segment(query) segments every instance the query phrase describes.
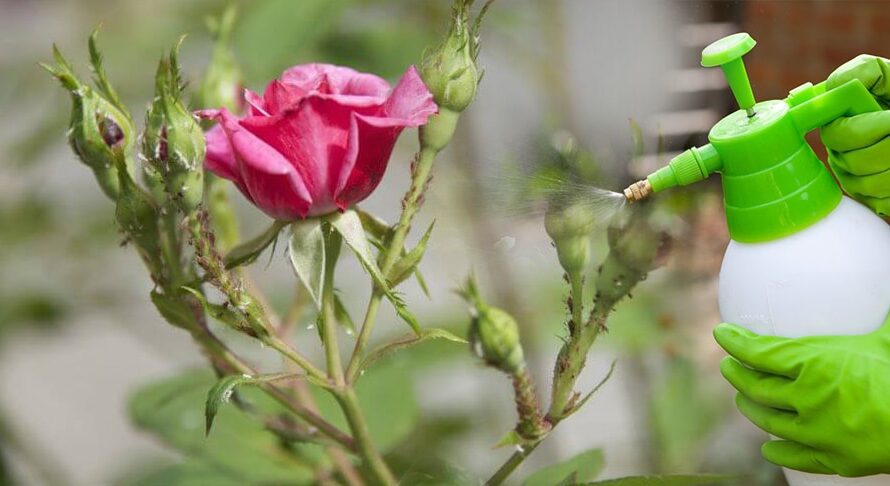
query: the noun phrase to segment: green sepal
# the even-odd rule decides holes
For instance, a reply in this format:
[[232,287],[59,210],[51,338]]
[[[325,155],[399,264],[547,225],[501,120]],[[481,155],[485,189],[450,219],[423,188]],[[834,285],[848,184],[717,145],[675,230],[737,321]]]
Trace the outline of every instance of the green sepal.
[[116,91],[108,80],[106,72],[103,65],[103,58],[97,46],[97,38],[100,29],[97,27],[91,34],[88,41],[88,47],[90,58],[90,63],[93,74],[93,81],[101,95],[115,106],[133,122],[126,108],[121,101]]
[[313,218],[295,222],[291,224],[291,235],[288,248],[289,257],[294,271],[316,305],[320,310],[323,285],[325,276],[326,258],[324,235],[324,230],[321,219]]
[[260,234],[253,238],[234,247],[224,258],[225,264],[225,268],[228,270],[244,265],[248,265],[254,262],[262,253],[267,248],[277,239],[281,231],[289,223],[277,220],[274,220],[270,226]]

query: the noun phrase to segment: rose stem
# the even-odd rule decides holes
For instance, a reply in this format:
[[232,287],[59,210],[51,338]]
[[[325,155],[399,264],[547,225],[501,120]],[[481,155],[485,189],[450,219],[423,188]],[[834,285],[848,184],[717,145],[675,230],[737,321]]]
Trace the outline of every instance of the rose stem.
[[334,275],[342,241],[341,236],[334,230],[325,233],[325,246],[326,266],[322,294],[322,339],[326,357],[328,376],[334,386],[330,390],[340,406],[355,439],[357,452],[362,458],[373,478],[375,484],[393,485],[397,482],[372,441],[367,425],[354,390],[351,385],[346,383],[340,356],[337,335],[337,323],[335,313]]
[[[411,185],[403,199],[403,208],[392,238],[385,252],[381,268],[382,274],[386,277],[396,262],[401,253],[413,219],[423,203],[423,196],[430,178],[431,170],[438,151],[427,148],[421,148],[415,158]],[[346,381],[352,383],[358,374],[363,352],[372,331],[383,294],[380,289],[375,286],[370,297],[363,322],[346,371]]]

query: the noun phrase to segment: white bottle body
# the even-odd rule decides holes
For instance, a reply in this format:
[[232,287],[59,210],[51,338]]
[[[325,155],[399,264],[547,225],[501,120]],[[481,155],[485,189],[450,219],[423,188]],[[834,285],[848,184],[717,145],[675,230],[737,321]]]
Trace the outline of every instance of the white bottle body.
[[[742,243],[731,241],[725,253],[719,279],[719,306],[722,320],[740,325],[761,334],[795,337],[821,335],[863,334],[878,329],[890,310],[890,226],[868,209],[845,196],[840,203],[829,215],[806,229],[781,239],[763,243]],[[890,485],[890,475],[850,479],[837,476],[815,475],[785,470],[790,486],[853,485],[857,486]]]

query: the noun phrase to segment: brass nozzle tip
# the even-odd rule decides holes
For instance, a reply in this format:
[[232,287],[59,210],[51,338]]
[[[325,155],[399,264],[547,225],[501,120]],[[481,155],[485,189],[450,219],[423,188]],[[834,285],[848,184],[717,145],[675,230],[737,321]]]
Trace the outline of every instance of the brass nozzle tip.
[[639,201],[649,196],[653,192],[652,187],[648,180],[644,179],[629,186],[623,191],[626,198],[629,202]]

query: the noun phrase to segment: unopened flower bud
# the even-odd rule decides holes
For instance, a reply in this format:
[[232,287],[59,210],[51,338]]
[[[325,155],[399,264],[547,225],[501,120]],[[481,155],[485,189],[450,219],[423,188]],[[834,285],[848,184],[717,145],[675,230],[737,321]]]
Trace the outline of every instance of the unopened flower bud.
[[560,265],[570,276],[580,274],[590,263],[591,242],[590,237],[594,228],[595,218],[592,209],[581,201],[565,205],[551,205],[545,216],[545,230],[552,239],[556,247]]
[[69,142],[73,150],[83,163],[92,169],[103,192],[111,199],[116,199],[119,191],[118,165],[114,162],[119,158],[128,161],[125,165],[131,171],[126,153],[132,145],[134,128],[131,118],[107,80],[101,64],[101,58],[95,48],[95,32],[90,39],[90,50],[96,83],[95,89],[85,84],[76,76],[71,65],[54,45],[55,66],[43,65],[70,93],[72,100],[72,110],[68,133]]
[[474,281],[471,277],[463,294],[471,306],[472,320],[468,334],[468,338],[472,351],[488,365],[512,375],[525,368],[524,354],[520,342],[518,325],[512,316],[505,311],[501,309],[487,305],[480,297]]
[[181,100],[181,84],[177,62],[177,46],[171,52],[170,56],[161,60],[157,71],[155,99],[147,114],[143,142],[142,152],[145,159],[163,179],[167,192],[185,213],[192,213],[203,199],[203,170],[202,166],[205,154],[205,148],[203,132],[195,117],[186,109]]
[[215,43],[213,52],[193,101],[196,106],[202,108],[213,108],[224,107],[233,113],[239,113],[244,105],[243,89],[244,85],[243,76],[236,60],[231,44],[231,34],[236,18],[236,7],[232,3],[222,14],[219,18],[211,18],[207,20],[208,27],[214,37]]
[[456,0],[453,9],[452,20],[448,34],[442,43],[432,51],[425,54],[420,69],[420,75],[432,94],[437,105],[442,108],[461,113],[474,100],[479,79],[479,72],[476,64],[477,40],[470,24],[470,11],[468,3],[464,0]]
[[420,67],[420,76],[432,94],[439,109],[438,115],[433,116],[420,131],[420,140],[424,147],[437,151],[445,147],[451,139],[455,130],[459,114],[466,109],[475,98],[482,72],[476,64],[479,48],[479,27],[490,3],[489,1],[471,22],[470,10],[473,0],[454,0],[452,19],[448,34],[440,45],[425,54]]

